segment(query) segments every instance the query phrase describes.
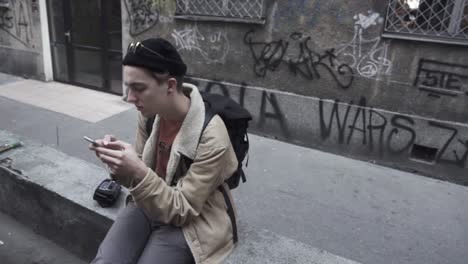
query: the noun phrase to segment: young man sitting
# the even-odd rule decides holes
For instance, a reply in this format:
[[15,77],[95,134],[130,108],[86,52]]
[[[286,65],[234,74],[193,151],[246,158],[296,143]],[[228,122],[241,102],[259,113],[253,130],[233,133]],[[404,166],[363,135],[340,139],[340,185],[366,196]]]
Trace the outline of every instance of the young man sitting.
[[[236,171],[238,163],[224,123],[219,116],[214,116],[204,130],[205,108],[202,97],[196,87],[182,82],[187,68],[176,49],[166,40],[159,38],[130,44],[123,62],[124,83],[128,90],[127,101],[134,104],[139,112],[135,147],[108,135],[96,142],[100,145],[90,147],[109,169],[113,179],[128,189],[132,199],[120,213],[101,244],[93,263],[200,263],[204,264],[219,263],[229,255],[235,245],[231,220],[226,210],[226,202],[219,187],[225,185],[224,180]],[[156,115],[151,134],[147,134],[146,125],[147,119]],[[187,167],[186,159],[194,161]],[[229,187],[224,186],[227,193],[230,199]]]

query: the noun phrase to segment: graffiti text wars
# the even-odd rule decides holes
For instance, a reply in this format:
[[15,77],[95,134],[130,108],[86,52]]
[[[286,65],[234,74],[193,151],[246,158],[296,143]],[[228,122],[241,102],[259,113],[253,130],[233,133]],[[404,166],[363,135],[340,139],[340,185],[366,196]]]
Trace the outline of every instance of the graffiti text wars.
[[[411,151],[417,140],[426,137],[426,133],[419,133],[415,130],[416,122],[412,117],[404,115],[397,114],[387,117],[371,108],[366,106],[366,100],[361,98],[359,105],[354,105],[352,101],[348,104],[342,104],[337,100],[328,107],[325,106],[326,102],[322,100],[319,101],[319,108],[320,128],[322,140],[330,140],[332,135],[336,135],[337,143],[350,145],[358,142],[362,145],[367,147],[371,152],[378,150],[378,154],[382,156],[386,153],[393,155],[404,155],[409,152],[411,158],[418,159]],[[466,166],[466,162],[468,158],[468,140],[462,138],[457,128],[449,125],[430,121],[423,121],[423,126],[427,127],[426,131],[436,131],[433,129],[439,129],[446,138],[442,142],[436,141],[437,147],[426,147],[434,149],[438,152],[427,161],[438,163],[445,163],[455,165],[462,168]],[[359,140],[353,140],[357,137]]]

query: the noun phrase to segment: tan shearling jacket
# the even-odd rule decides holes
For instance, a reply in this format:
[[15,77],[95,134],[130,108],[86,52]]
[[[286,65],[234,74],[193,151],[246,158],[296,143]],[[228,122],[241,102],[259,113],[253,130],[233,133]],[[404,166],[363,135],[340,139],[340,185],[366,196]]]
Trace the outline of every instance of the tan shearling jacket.
[[[205,116],[205,107],[201,96],[197,88],[190,84],[184,84],[184,92],[191,100],[189,111],[173,143],[167,168],[165,181],[159,177],[153,169],[149,169],[144,179],[135,186],[129,189],[135,203],[155,220],[181,227],[186,240],[197,264],[210,264],[221,263],[234,248],[233,234],[231,221],[228,215],[226,203],[222,194],[217,188],[237,169],[238,163],[225,126],[220,116],[214,116],[202,133],[202,129]],[[159,119],[157,115],[151,133],[148,137],[146,130],[146,118],[139,114],[136,148],[137,153],[142,154],[142,159],[149,168],[154,168],[157,153],[155,148],[159,130]],[[187,171],[183,156],[194,161]],[[169,186],[175,176],[177,181],[176,186]],[[230,197],[229,189],[226,184],[226,189]]]

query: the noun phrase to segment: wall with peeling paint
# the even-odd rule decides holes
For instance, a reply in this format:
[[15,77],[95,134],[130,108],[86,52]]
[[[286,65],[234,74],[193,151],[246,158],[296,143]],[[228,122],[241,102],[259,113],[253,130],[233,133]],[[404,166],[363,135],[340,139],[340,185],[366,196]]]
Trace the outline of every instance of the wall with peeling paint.
[[0,72],[7,73],[29,78],[41,79],[45,79],[44,72],[42,49],[41,26],[39,4],[39,0],[6,0],[1,3],[6,4],[0,8]]
[[[221,21],[193,21],[180,19],[175,16],[176,0],[122,0],[124,46],[131,41],[160,36],[169,39],[184,57],[189,67],[190,81],[199,85],[200,89],[225,94],[243,104],[253,114],[252,131],[289,142],[373,162],[467,185],[468,131],[467,121],[468,85],[468,60],[464,46],[386,39],[381,38],[387,1],[359,0],[342,1],[334,0],[322,0],[266,1],[265,25]],[[439,77],[446,73],[455,73],[452,77]],[[438,86],[439,94],[428,88]],[[455,93],[443,92],[452,89]]]

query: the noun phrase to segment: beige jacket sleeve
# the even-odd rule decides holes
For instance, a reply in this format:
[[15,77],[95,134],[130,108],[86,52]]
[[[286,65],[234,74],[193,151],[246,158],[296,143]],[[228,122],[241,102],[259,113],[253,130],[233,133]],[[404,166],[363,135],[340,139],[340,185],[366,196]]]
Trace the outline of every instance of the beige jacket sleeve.
[[144,210],[154,219],[166,223],[170,223],[177,226],[183,226],[199,215],[208,198],[213,194],[214,190],[222,184],[226,175],[231,175],[237,169],[237,161],[226,130],[223,124],[218,122],[211,122],[204,131],[197,150],[197,154],[190,168],[184,177],[180,179],[175,187],[168,186],[163,179],[157,176],[155,172],[150,169],[144,179],[134,188],[130,189],[130,193],[132,194],[137,205]]
[[145,143],[147,140],[149,136],[147,133],[146,128],[146,123],[148,119],[143,116],[142,114],[138,113],[138,125],[136,134],[135,149],[140,158],[142,155]]

